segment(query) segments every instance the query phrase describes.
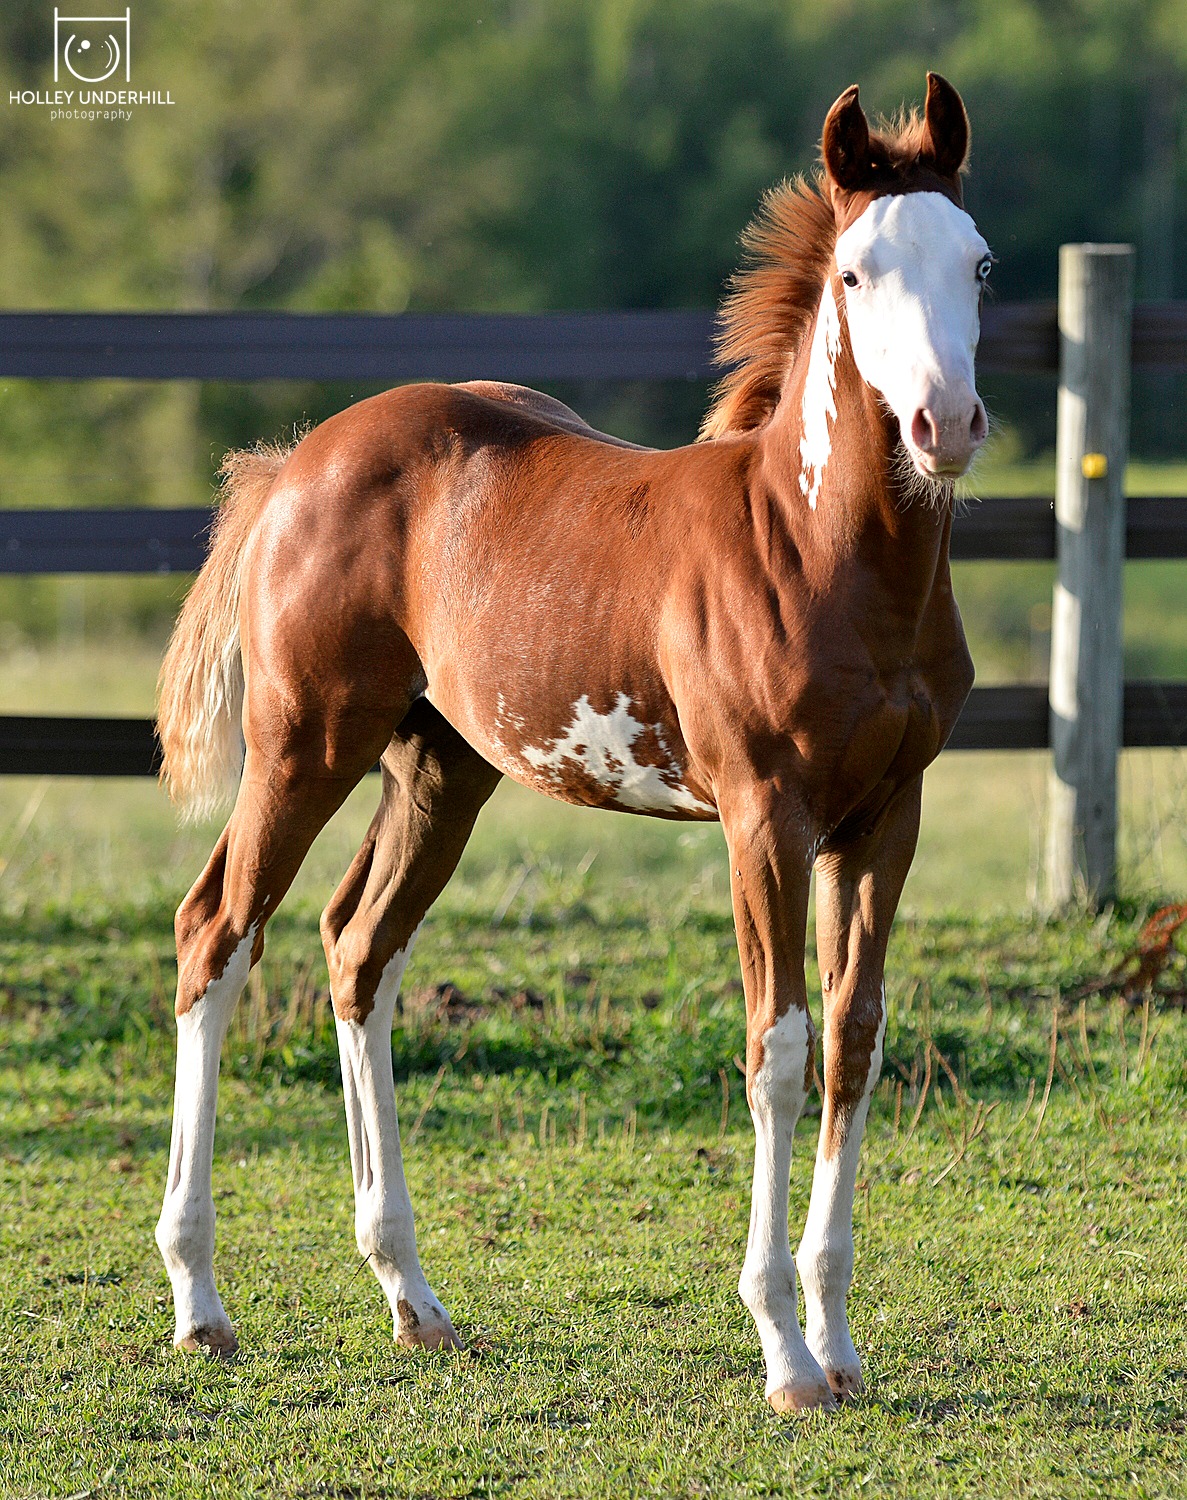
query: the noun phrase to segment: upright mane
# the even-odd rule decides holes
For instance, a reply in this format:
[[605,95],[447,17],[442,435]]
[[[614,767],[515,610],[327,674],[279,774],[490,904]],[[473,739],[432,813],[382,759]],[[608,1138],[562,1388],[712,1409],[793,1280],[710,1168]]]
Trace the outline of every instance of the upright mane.
[[[744,265],[733,275],[719,313],[714,362],[730,369],[714,389],[712,405],[698,434],[703,441],[763,426],[777,406],[786,373],[811,327],[835,249],[836,223],[829,185],[823,170],[817,169],[810,178],[796,177],[768,190],[755,218],[743,233]],[[869,137],[870,189],[875,195],[933,187],[952,195],[952,185],[941,181],[923,156],[925,121],[915,109],[886,122]]]
[[810,181],[802,177],[781,183],[767,192],[758,212],[741,237],[746,263],[732,278],[720,312],[715,344],[715,362],[732,367],[715,388],[713,404],[701,427],[700,439],[711,439],[761,426],[770,416],[778,402],[786,370],[811,327],[832,258],[836,237],[835,220],[823,173],[817,172]]

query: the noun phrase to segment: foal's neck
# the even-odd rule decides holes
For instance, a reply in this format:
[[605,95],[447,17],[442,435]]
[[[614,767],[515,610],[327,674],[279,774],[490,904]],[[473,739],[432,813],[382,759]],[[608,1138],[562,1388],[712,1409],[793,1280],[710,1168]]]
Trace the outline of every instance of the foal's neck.
[[942,560],[946,561],[950,522],[947,505],[939,507],[902,477],[908,461],[893,416],[858,372],[830,279],[825,284],[812,330],[785,381],[782,397],[761,438],[763,477],[777,495],[806,570],[822,582],[859,561],[880,571],[893,570],[905,609],[926,603]]

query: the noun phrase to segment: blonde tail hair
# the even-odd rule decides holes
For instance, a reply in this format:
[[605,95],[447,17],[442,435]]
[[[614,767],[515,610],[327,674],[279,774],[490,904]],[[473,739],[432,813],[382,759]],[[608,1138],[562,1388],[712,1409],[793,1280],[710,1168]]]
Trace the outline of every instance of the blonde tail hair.
[[220,469],[221,500],[214,523],[209,554],[183,606],[164,657],[158,683],[158,730],[163,752],[161,780],[189,820],[207,816],[235,795],[243,764],[242,716],[244,681],[239,625],[239,607],[244,551],[257,516],[293,446],[277,444],[228,453]]

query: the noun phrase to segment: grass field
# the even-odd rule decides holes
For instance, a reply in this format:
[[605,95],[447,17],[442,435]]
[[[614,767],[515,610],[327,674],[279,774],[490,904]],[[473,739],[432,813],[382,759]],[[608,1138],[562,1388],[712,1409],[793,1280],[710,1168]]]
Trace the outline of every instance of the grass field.
[[[349,1165],[316,911],[350,854],[375,788],[356,796],[320,841],[239,1010],[226,1048],[215,1173],[221,1286],[244,1352],[226,1367],[173,1352],[166,1280],[151,1239],[167,1160],[172,1062],[171,908],[205,852],[209,829],[176,833],[151,787],[9,782],[0,791],[0,1494],[19,1496],[141,1495],[446,1496],[1181,1494],[1187,1439],[1187,1269],[1183,1257],[1187,1024],[1178,1010],[1126,1013],[1115,999],[1074,1000],[1076,986],[1107,969],[1133,941],[1143,903],[1062,924],[1017,914],[1026,902],[982,857],[1010,802],[971,795],[967,775],[933,803],[926,847],[943,869],[893,939],[886,1058],[860,1174],[851,1316],[871,1394],[836,1418],[778,1419],[765,1408],[757,1336],[735,1292],[748,1216],[751,1134],[735,1059],[743,1045],[742,1005],[718,832],[564,810],[511,791],[486,813],[461,870],[432,915],[410,968],[394,1045],[409,1176],[427,1272],[470,1346],[460,1357],[397,1352],[384,1301],[353,1247]],[[805,1211],[816,1119],[802,1124],[792,1175],[795,1233]]]

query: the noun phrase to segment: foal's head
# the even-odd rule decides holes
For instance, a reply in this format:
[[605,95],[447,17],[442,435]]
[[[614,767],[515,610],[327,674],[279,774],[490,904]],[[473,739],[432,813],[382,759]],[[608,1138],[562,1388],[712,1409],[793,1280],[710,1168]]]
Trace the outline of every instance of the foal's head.
[[798,355],[808,356],[808,335],[819,317],[845,324],[856,371],[895,417],[907,463],[921,480],[945,483],[965,472],[987,432],[987,415],[975,389],[974,366],[983,289],[992,261],[987,244],[962,206],[961,175],[970,134],[963,104],[954,87],[930,73],[925,110],[886,130],[871,131],[853,85],[828,112],[822,139],[823,172],[812,182],[797,181],[774,189],[745,239],[752,263],[736,277],[723,313],[718,355],[734,367],[722,383],[701,435],[709,438],[762,426],[776,410]]
[[872,135],[854,85],[835,102],[826,119],[821,150],[836,223],[835,264],[842,286],[851,347],[859,373],[881,395],[898,421],[903,444],[915,468],[926,478],[963,475],[987,433],[987,413],[975,389],[974,356],[979,335],[981,295],[992,264],[988,245],[963,207],[960,180],[969,140],[967,117],[958,92],[937,74],[929,74],[925,113],[892,136]]

